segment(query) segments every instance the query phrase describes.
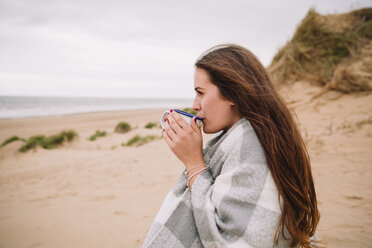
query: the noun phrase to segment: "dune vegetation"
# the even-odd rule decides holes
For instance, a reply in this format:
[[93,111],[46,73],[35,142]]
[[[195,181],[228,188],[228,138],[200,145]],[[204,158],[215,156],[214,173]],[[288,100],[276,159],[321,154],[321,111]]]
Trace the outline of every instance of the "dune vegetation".
[[17,140],[25,142],[26,140],[23,138],[21,138],[17,136],[13,136],[9,138],[4,141],[0,146],[1,147],[2,147],[15,141],[19,141]]
[[91,135],[89,138],[90,141],[94,141],[99,137],[104,137],[108,134],[106,133],[108,132],[104,131],[97,130],[95,134]]
[[155,122],[150,122],[146,124],[145,127],[147,129],[151,129],[155,127],[160,127],[160,124],[158,124]]
[[280,49],[274,57],[271,64],[268,69],[275,84],[280,87],[286,84],[297,81],[308,81],[314,84],[322,86],[327,89],[331,89],[343,92],[372,91],[372,8],[364,8],[343,14],[325,15],[318,14],[314,9],[310,9],[305,17],[297,28],[292,38],[285,46]]
[[131,129],[131,125],[129,123],[125,122],[120,122],[116,125],[115,130],[115,132],[120,133],[126,133],[130,131]]
[[183,109],[182,110],[182,111],[195,115],[197,115],[199,113],[191,108],[185,108]]
[[130,139],[127,143],[123,143],[122,146],[140,146],[145,144],[153,140],[161,138],[163,136],[149,135],[144,136],[136,135],[134,137]]
[[47,136],[43,135],[38,135],[29,137],[25,142],[25,144],[18,150],[21,152],[26,152],[31,149],[34,149],[39,146],[45,149],[54,149],[60,146],[64,143],[73,141],[79,135],[73,130],[69,130],[67,131],[63,131],[56,135]]
[[[54,149],[59,147],[63,145],[63,143],[72,141],[79,136],[74,130],[69,130],[67,131],[63,131],[58,134],[54,135],[47,136],[42,134],[32,136],[26,139],[18,136],[14,135],[4,140],[0,145],[2,147],[16,141],[20,141],[24,144],[17,150],[21,152],[26,152],[32,149],[39,147],[46,149]],[[150,141],[162,138],[162,136],[152,135],[146,135],[144,136],[136,135],[127,142],[121,145],[125,147],[132,146],[140,146],[150,142]],[[120,133],[126,133],[132,130],[132,128],[130,124],[126,122],[119,122],[115,128],[115,132]],[[94,141],[98,138],[107,136],[107,131],[96,130],[96,132],[88,137],[87,140]],[[160,124],[156,122],[148,122],[143,128],[150,129],[156,127],[160,127]],[[112,145],[111,150],[116,149],[116,145]]]

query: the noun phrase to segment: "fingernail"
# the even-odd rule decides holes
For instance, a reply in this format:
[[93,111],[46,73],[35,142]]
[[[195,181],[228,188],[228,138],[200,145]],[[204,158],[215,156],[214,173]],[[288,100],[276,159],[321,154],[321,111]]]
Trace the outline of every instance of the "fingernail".
[[193,117],[195,124],[196,122],[196,117]]
[[172,108],[171,110],[170,108],[170,112],[173,112]]

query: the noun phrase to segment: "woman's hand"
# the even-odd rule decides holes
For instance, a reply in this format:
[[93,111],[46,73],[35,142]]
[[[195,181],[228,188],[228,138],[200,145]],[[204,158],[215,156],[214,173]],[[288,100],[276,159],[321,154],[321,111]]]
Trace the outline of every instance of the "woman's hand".
[[202,147],[203,143],[202,138],[202,134],[200,128],[196,123],[195,116],[192,120],[190,125],[176,112],[173,111],[172,113],[168,115],[164,124],[165,128],[162,133],[165,140],[168,145],[172,151],[184,164],[187,170],[188,169],[196,165],[199,165],[204,163],[202,152]]

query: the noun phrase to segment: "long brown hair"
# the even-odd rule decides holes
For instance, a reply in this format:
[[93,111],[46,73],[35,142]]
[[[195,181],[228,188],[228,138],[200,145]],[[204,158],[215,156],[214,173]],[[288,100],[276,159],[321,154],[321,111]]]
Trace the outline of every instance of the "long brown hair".
[[[206,70],[211,80],[219,89],[221,94],[224,98],[234,102],[240,114],[250,122],[256,133],[265,151],[268,166],[280,195],[281,209],[281,218],[275,236],[275,243],[278,243],[280,230],[285,239],[291,239],[291,247],[312,247],[313,243],[309,238],[314,235],[320,217],[317,206],[317,202],[311,170],[310,159],[296,123],[285,103],[275,89],[265,69],[252,52],[243,47],[233,44],[226,44],[213,47],[205,52],[196,62],[194,66]],[[290,237],[285,237],[284,227],[288,230]]]

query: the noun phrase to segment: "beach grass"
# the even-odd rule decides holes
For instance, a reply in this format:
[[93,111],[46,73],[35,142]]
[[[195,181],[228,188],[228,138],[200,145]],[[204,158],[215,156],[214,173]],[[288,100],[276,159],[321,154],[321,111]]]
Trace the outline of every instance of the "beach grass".
[[43,135],[38,135],[29,137],[25,142],[25,144],[18,150],[21,152],[26,152],[31,149],[34,149],[39,146],[45,149],[54,149],[60,146],[65,142],[70,142],[77,137],[78,137],[78,134],[73,130],[69,130],[67,131],[63,131],[56,135],[47,136]]
[[313,9],[310,9],[306,16],[298,27],[291,41],[291,43],[279,50],[279,51],[273,58],[272,64],[278,63],[284,56],[288,56],[286,59],[291,65],[296,72],[305,71],[318,71],[317,80],[320,84],[324,85],[332,76],[335,65],[351,54],[351,50],[355,48],[358,40],[355,32],[351,31],[341,32],[336,32],[329,27],[323,21],[320,14]]
[[131,125],[129,123],[125,122],[119,122],[116,126],[115,128],[115,132],[120,133],[125,133],[130,131],[131,129]]
[[181,110],[188,113],[189,113],[193,115],[197,115],[199,113],[191,108],[185,108]]
[[91,135],[89,138],[90,141],[94,141],[97,139],[95,138],[101,137],[105,137],[107,134],[107,132],[103,131],[97,130],[95,134]]
[[21,138],[17,136],[13,136],[9,138],[4,141],[0,146],[1,147],[5,146],[6,145],[15,141],[21,140],[20,141],[26,142],[27,141],[23,138]]
[[146,124],[145,127],[147,129],[152,129],[152,128],[160,126],[161,125],[154,122],[150,122]]
[[127,143],[123,143],[122,146],[140,146],[145,144],[153,140],[161,138],[159,137],[161,136],[151,135],[142,136],[138,135],[135,135],[134,137],[130,139]]
[[297,28],[292,38],[285,46],[280,49],[274,57],[269,68],[272,79],[278,84],[284,84],[295,81],[306,80],[319,86],[323,86],[347,93],[354,91],[363,91],[372,89],[369,82],[371,74],[362,71],[369,71],[367,63],[361,61],[367,60],[370,55],[369,50],[369,45],[372,39],[372,8],[367,8],[352,11],[348,13],[336,15],[322,15],[311,8]]

